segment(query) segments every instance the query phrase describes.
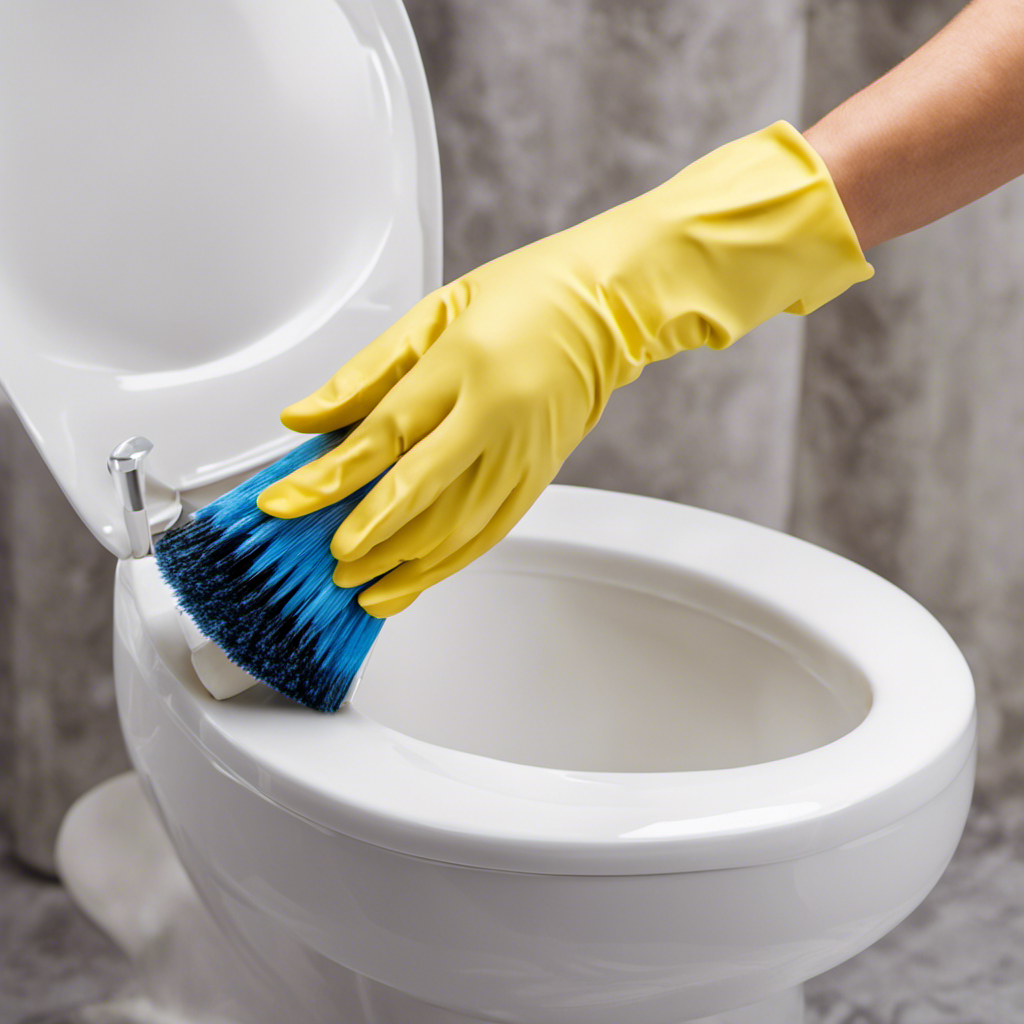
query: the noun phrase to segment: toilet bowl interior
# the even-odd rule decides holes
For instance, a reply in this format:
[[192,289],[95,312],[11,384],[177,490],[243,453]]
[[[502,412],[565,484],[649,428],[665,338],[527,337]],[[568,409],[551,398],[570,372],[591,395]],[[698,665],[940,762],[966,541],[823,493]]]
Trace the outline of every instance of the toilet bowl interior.
[[771,863],[834,847],[903,819],[969,771],[975,740],[974,690],[966,661],[942,626],[913,599],[868,570],[797,538],[715,513],[649,498],[552,484],[503,542],[386,623],[351,706],[319,715],[261,685],[218,702],[194,673],[174,598],[151,557],[121,561],[115,587],[115,681],[128,750],[155,778],[180,778],[207,759],[231,781],[224,800],[252,793],[328,832],[420,858],[489,869],[560,874],[672,873]]
[[733,768],[786,758],[828,744],[854,729],[871,708],[871,692],[863,672],[800,623],[716,581],[636,557],[565,544],[553,545],[511,538],[477,564],[424,594],[410,609],[389,622],[367,666],[352,706],[387,727],[441,746],[522,764],[582,771],[651,772]]

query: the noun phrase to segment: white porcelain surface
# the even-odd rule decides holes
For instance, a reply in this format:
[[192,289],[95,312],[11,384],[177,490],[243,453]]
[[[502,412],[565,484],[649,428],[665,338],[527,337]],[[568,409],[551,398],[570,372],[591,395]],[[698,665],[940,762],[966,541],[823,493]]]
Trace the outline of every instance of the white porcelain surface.
[[973,760],[932,800],[897,822],[820,853],[779,862],[720,870],[633,875],[541,874],[487,870],[410,857],[332,832],[269,801],[201,749],[148,679],[155,667],[134,665],[122,645],[116,666],[130,749],[186,869],[224,932],[294,1003],[293,1020],[332,1022],[352,998],[353,974],[370,981],[376,1024],[417,1019],[400,1013],[422,1002],[462,1016],[436,1015],[439,1023],[478,1019],[526,1024],[676,1024],[772,998],[857,953],[902,920],[932,888],[956,846],[971,797]]
[[[793,538],[714,514],[644,498],[554,486],[497,549],[386,626],[352,709],[323,717],[258,690],[217,703],[196,680],[170,598],[147,560],[122,564],[116,592],[116,679],[127,748],[191,878],[227,936],[296,1000],[296,1020],[332,1021],[351,996],[354,974],[372,1022],[554,1024],[680,1024],[758,1005],[766,1024],[775,1005],[793,1007],[793,988],[869,945],[906,916],[933,887],[957,845],[969,805],[974,773],[973,688],[958,649],[919,605],[869,572]],[[611,742],[606,706],[623,725],[622,743]],[[639,611],[652,623],[638,645]]]
[[[957,842],[970,798],[973,764],[966,765],[951,787],[901,822],[824,853],[781,863],[729,870],[634,876],[541,875],[471,869],[395,854],[324,830],[268,802],[200,753],[186,734],[160,720],[167,706],[133,686],[137,714],[157,727],[133,750],[184,864],[218,923],[249,962],[263,965],[262,976],[293,1001],[290,1019],[328,1024],[359,997],[369,1002],[373,1024],[486,1020],[535,1024],[676,1024],[779,996],[806,979],[846,959],[891,929],[919,903],[940,876]],[[447,1010],[446,1014],[403,1016],[421,1002]]]
[[143,613],[130,649],[155,665],[147,683],[214,757],[256,790],[328,828],[409,854],[506,870],[608,874],[672,871],[744,865],[818,852],[897,821],[947,787],[970,758],[974,740],[973,685],[963,656],[936,620],[907,595],[861,567],[792,537],[731,518],[649,498],[554,486],[494,551],[428,593],[385,627],[352,706],[333,716],[312,715],[261,686],[226,702],[215,702],[195,681],[170,594],[149,559],[120,565],[120,620]]
[[204,635],[194,621],[183,609],[179,608],[179,627],[190,651],[190,659],[197,677],[213,697],[219,700],[229,699],[257,684],[258,680],[228,658],[224,650]]
[[[292,1019],[293,1000],[262,980],[261,973],[240,957],[201,903],[152,807],[144,796],[136,775],[130,772],[112,778],[85,794],[71,807],[62,822],[56,844],[56,861],[61,880],[78,907],[113,940],[132,963],[132,975],[101,1005],[81,1010],[80,1019],[129,1024],[279,1024]],[[355,1018],[338,1024],[372,1024]]]
[[[231,930],[221,930],[199,898],[133,772],[126,773],[101,784],[78,800],[63,821],[57,843],[57,860],[62,880],[76,904],[126,953],[134,968],[131,979],[100,1006],[89,1006],[87,1016],[143,1024],[279,1024],[283,1021],[308,1024],[324,1018],[334,1024],[461,1024],[472,1019],[423,1003],[362,976],[335,969],[329,995],[319,992],[322,1015],[305,1013],[318,982],[301,968],[305,958],[300,947],[272,949],[273,971],[266,970],[245,954],[246,940],[230,942]],[[799,1024],[802,1018],[802,993],[794,987],[755,1005],[700,1020],[693,1024]],[[282,972],[294,972],[304,985],[299,998],[274,977]]]
[[440,281],[440,182],[432,114],[419,56],[401,0],[174,0],[106,0],[99,4],[37,0],[0,5],[0,332],[3,385],[63,489],[91,530],[120,557],[129,550],[104,463],[111,448],[132,434],[153,440],[150,497],[157,526],[171,507],[168,487],[194,493],[270,459],[296,441],[278,422],[279,408],[307,393]]

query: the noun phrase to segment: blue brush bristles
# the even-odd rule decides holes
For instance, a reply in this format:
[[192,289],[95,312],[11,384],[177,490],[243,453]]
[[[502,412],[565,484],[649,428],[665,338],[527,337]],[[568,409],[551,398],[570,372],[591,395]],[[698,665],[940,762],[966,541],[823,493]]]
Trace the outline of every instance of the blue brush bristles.
[[333,712],[340,706],[385,621],[367,614],[357,602],[357,594],[371,584],[342,589],[331,581],[336,562],[329,551],[334,531],[376,481],[371,482],[346,499],[297,519],[278,519],[261,512],[255,501],[265,487],[338,446],[351,428],[314,437],[196,513],[190,524],[166,534],[154,547],[161,574],[201,631],[222,648],[231,660],[258,679],[292,699],[318,711]]

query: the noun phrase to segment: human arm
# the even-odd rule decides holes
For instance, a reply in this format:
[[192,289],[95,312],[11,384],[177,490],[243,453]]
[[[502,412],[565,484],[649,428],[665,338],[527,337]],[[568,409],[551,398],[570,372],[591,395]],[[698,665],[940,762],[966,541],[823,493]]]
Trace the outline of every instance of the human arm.
[[864,250],[944,217],[1024,173],[1024,0],[974,0],[946,26],[900,64],[830,112],[803,134],[826,163]]

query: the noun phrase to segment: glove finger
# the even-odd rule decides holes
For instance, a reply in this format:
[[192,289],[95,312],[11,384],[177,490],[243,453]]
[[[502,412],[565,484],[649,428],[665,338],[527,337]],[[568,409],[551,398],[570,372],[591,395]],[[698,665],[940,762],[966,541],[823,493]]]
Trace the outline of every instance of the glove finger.
[[258,496],[257,504],[265,513],[282,518],[293,518],[310,513],[345,498],[387,470],[407,451],[429,434],[445,419],[454,404],[455,389],[453,384],[444,384],[432,374],[406,376],[338,447],[269,486]]
[[378,582],[360,593],[358,600],[363,609],[375,617],[388,617],[408,607],[422,591],[447,578],[469,564],[504,538],[536,499],[539,493],[521,483],[510,493],[484,528],[469,540],[448,553],[449,549],[455,546],[456,538],[454,534],[429,556],[402,564]]
[[321,387],[305,398],[285,408],[281,414],[281,421],[287,428],[300,432],[319,433],[341,428],[365,417],[411,369],[457,315],[457,310],[446,287],[429,294],[373,341],[351,358]]
[[446,553],[458,549],[482,531],[494,517],[516,485],[512,480],[501,481],[496,475],[504,460],[480,458],[441,495],[439,499],[402,530],[409,533],[403,538],[397,534],[356,562],[349,563],[339,562],[334,575],[335,582],[344,586],[357,586],[393,570],[401,564],[416,561],[425,570]]
[[437,498],[477,460],[480,454],[480,443],[476,434],[468,434],[457,413],[447,417],[443,422],[402,456],[351,512],[335,533],[331,545],[331,554],[339,561],[352,561],[360,558],[389,538],[435,502]]
[[[338,562],[333,577],[336,584],[343,587],[356,587],[392,570],[402,563],[423,558],[439,547],[462,524],[459,515],[473,499],[473,480],[480,475],[481,463],[478,459],[438,496],[436,500],[389,537],[358,558]],[[493,513],[481,510],[486,516],[485,523]]]
[[[423,591],[414,591],[402,597],[392,599],[387,602],[369,607],[363,606],[363,610],[375,618],[387,618],[407,609],[420,595]],[[362,607],[361,595],[359,599]]]

